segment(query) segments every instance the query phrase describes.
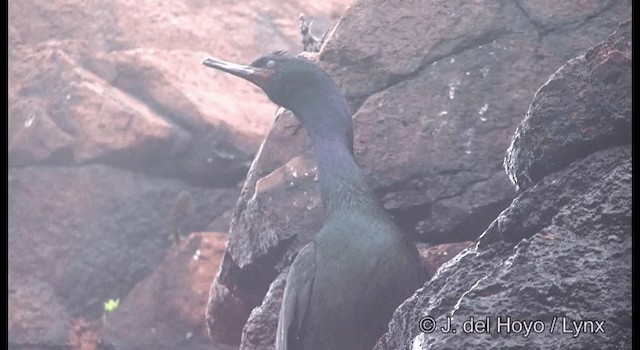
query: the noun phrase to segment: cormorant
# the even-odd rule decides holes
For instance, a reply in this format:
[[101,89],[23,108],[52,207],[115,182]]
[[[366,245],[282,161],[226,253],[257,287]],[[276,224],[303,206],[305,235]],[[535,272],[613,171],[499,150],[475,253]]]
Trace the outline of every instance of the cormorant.
[[274,103],[292,111],[306,129],[312,140],[318,167],[322,199],[326,213],[324,225],[312,241],[297,254],[288,275],[280,313],[276,339],[276,350],[370,350],[385,331],[395,309],[423,283],[426,277],[416,247],[393,222],[380,201],[376,199],[354,159],[352,119],[344,96],[326,72],[310,61],[282,52],[277,52],[260,57],[248,66],[231,63],[214,58],[205,58],[202,64],[238,76],[259,86]]

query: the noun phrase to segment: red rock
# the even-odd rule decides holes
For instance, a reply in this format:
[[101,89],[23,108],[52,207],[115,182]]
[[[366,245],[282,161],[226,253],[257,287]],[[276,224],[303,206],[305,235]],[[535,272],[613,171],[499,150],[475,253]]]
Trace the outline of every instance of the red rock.
[[[199,63],[206,54],[248,63],[261,53],[277,49],[296,51],[301,47],[297,17],[300,11],[333,25],[347,4],[342,0],[316,3],[292,1],[267,3],[260,1],[210,4],[197,1],[170,2],[100,1],[90,3],[74,0],[47,1],[29,0],[9,2],[9,109],[10,209],[9,214],[10,284],[18,292],[10,298],[10,344],[41,344],[51,347],[89,348],[100,331],[98,321],[104,299],[119,297],[126,306],[126,294],[158,264],[169,249],[169,210],[178,192],[189,189],[196,201],[182,228],[185,233],[207,227],[226,232],[238,191],[237,184],[243,179],[256,150],[272,122],[274,108],[252,85],[207,70]],[[192,315],[202,322],[203,310]],[[84,167],[86,163],[106,164]],[[226,212],[228,220],[219,216]]]
[[[192,197],[191,209],[182,220],[182,232],[189,232],[205,227],[217,216],[232,207],[237,197],[237,190],[192,188],[174,180],[150,178],[143,175],[99,165],[81,167],[29,167],[21,169],[12,168],[9,173],[9,194],[10,202],[8,218],[9,277],[11,292],[9,302],[11,313],[9,322],[10,344],[40,343],[61,346],[70,342],[71,326],[80,319],[91,321],[99,318],[103,312],[103,301],[119,298],[124,301],[127,294],[141,280],[152,272],[170,248],[170,236],[173,225],[170,213],[173,203],[181,191],[188,190]],[[198,314],[203,325],[203,309]],[[210,284],[210,278],[205,284],[205,292]],[[210,270],[211,278],[216,270]]]
[[[303,11],[335,21],[344,8],[343,1],[283,6],[260,2],[238,4],[228,3],[209,6],[203,3],[109,2],[87,4],[70,0],[58,6],[34,0],[20,4],[11,3],[10,90],[10,158],[12,163],[21,166],[44,162],[64,165],[96,161],[162,176],[180,177],[200,186],[235,186],[245,174],[252,157],[272,121],[268,100],[251,85],[205,69],[199,62],[208,54],[249,62],[263,52],[279,49],[296,51],[299,47],[298,13]],[[245,103],[247,92],[253,95],[252,104]],[[58,59],[59,55],[66,56],[62,64]],[[34,129],[22,130],[27,123]],[[101,101],[103,93],[110,98]]]
[[172,147],[172,138],[177,138],[176,131],[168,122],[159,117],[146,105],[108,84],[104,80],[78,65],[75,59],[61,49],[61,45],[54,48],[47,48],[42,51],[25,53],[22,59],[14,64],[11,71],[11,79],[21,83],[10,90],[10,119],[9,157],[11,165],[22,166],[45,161],[66,164],[78,164],[124,152],[135,161],[147,156],[152,150],[163,151]]
[[10,344],[17,346],[23,346],[38,345],[44,347],[64,346],[68,347],[73,343],[68,331],[71,325],[72,319],[66,310],[65,306],[57,296],[51,286],[37,276],[30,277],[26,274],[13,274],[9,273],[9,290],[8,335]]
[[112,344],[118,349],[156,349],[160,348],[173,349],[200,349],[206,346],[211,346],[203,319],[203,311],[207,302],[209,286],[217,270],[217,266],[221,259],[227,239],[227,233],[193,233],[186,237],[175,250],[171,251],[155,269],[151,275],[140,281],[121,303],[116,310],[105,317],[101,338],[104,344]]

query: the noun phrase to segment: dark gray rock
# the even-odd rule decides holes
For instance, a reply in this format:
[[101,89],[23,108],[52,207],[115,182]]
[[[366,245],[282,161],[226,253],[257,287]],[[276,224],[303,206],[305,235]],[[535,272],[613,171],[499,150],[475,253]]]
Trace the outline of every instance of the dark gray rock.
[[592,48],[585,54],[571,60],[554,74],[547,83],[538,90],[523,123],[519,126],[505,159],[505,166],[514,184],[521,190],[530,187],[543,177],[592,152],[618,144],[630,143],[631,136],[631,75],[627,73],[631,70],[631,59],[630,42],[626,40],[631,26],[623,26],[608,41]]
[[[631,332],[631,178],[630,146],[600,151],[570,165],[567,169],[544,178],[540,183],[522,194],[491,225],[476,244],[471,246],[442,267],[437,275],[416,294],[397,309],[389,326],[389,332],[380,340],[375,349],[436,349],[493,348],[518,349],[524,347],[534,349],[564,348],[573,349],[596,348],[630,348]],[[549,334],[554,315],[560,323],[563,317],[569,320],[592,320],[605,321],[605,333],[584,334],[577,338],[561,333],[561,323],[556,324],[554,336]],[[497,316],[509,316],[515,320],[542,321],[546,332],[525,337],[520,334],[497,333]],[[433,317],[439,326],[445,325],[449,317],[460,334],[445,334],[437,330],[433,333],[419,333],[418,320],[425,315]],[[479,319],[491,318],[490,334],[465,335],[461,325],[472,317]],[[568,224],[567,217],[581,216]]]
[[281,304],[289,268],[287,267],[277,277],[270,286],[265,296],[261,305],[253,309],[243,329],[240,349],[247,350],[261,350],[274,349],[275,341],[280,309]]
[[[465,349],[469,348],[540,349],[631,348],[631,147],[629,138],[621,138],[611,131],[611,116],[630,109],[630,86],[623,78],[620,84],[607,84],[608,74],[592,74],[589,84],[583,84],[583,72],[595,73],[604,70],[630,77],[631,22],[626,22],[606,40],[588,51],[586,55],[563,66],[538,93],[520,130],[527,130],[525,142],[516,134],[510,153],[539,157],[544,149],[549,157],[566,152],[580,142],[589,152],[579,157],[567,158],[564,166],[540,173],[541,178],[527,187],[497,218],[474,244],[442,267],[434,278],[396,310],[387,333],[379,341],[374,349]],[[576,119],[603,126],[600,131],[570,134],[572,142],[566,142],[554,128],[556,124],[543,122],[556,118],[559,125],[569,125]],[[498,327],[498,316],[503,323],[508,316],[513,320],[535,322],[542,334],[519,332],[507,334],[504,326]],[[464,335],[463,323],[473,318],[478,320],[490,319],[488,333]],[[584,96],[587,92],[598,102],[570,103],[571,109],[557,110],[558,96]],[[604,332],[584,332],[575,338],[570,332],[576,330],[571,321],[591,321],[589,330],[596,331],[595,321],[600,322]],[[419,320],[426,315],[434,318],[438,327],[433,333],[421,333],[418,327]],[[597,88],[602,90],[602,95],[616,96],[618,103],[605,110]],[[457,334],[444,333],[439,329],[449,321],[457,328]],[[545,98],[548,90],[553,90],[555,98]],[[538,125],[530,130],[526,125]],[[560,87],[569,89],[562,94]],[[577,92],[570,87],[581,87]]]

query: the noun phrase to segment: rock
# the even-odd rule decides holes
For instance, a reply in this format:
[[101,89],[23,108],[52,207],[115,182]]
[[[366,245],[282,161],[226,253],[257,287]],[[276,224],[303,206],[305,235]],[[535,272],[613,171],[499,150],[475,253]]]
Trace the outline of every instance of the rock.
[[[189,78],[188,70],[201,69],[199,62],[204,53],[145,50],[122,51],[85,59],[85,67],[63,50],[63,42],[34,53],[22,53],[25,57],[12,68],[12,78],[20,82],[11,93],[9,158],[11,166],[22,166],[40,163],[70,165],[99,162],[146,173],[168,177],[179,177],[199,186],[234,186],[246,172],[250,161],[269,123],[267,117],[259,121],[246,117],[259,115],[266,102],[237,109],[225,109],[223,99],[206,98],[225,87],[218,82],[208,84],[203,73]],[[184,62],[194,62],[191,67]],[[235,119],[228,115],[239,115]],[[208,88],[194,88],[201,85]],[[176,71],[182,65],[186,67]]]
[[[527,18],[543,32],[551,30],[555,27],[564,26],[569,26],[571,27],[578,26],[588,17],[596,16],[601,13],[609,10],[616,5],[611,2],[605,2],[594,0],[582,1],[574,0],[564,2],[553,8],[548,7],[543,2],[528,1],[517,3]],[[576,8],[580,8],[584,11],[576,11]]]
[[422,244],[418,244],[418,250],[422,258],[425,270],[427,271],[429,276],[434,276],[440,267],[445,263],[457,255],[474,242],[468,241],[466,242],[444,244],[433,246],[425,246]]
[[[389,332],[380,339],[375,349],[455,349],[468,348],[535,349],[558,348],[568,349],[601,348],[631,349],[631,144],[594,137],[590,132],[582,136],[583,147],[593,150],[588,154],[567,160],[566,166],[539,174],[542,178],[522,191],[506,210],[502,212],[477,241],[440,269],[437,275],[397,309],[389,326]],[[566,64],[539,90],[525,120],[519,129],[524,130],[527,123],[540,126],[527,132],[527,143],[514,141],[511,152],[529,155],[540,154],[536,147],[555,150],[548,155],[561,154],[575,145],[557,137],[549,141],[554,125],[541,126],[543,120],[550,120],[552,112],[560,125],[568,125],[572,119],[582,115],[591,119],[601,107],[598,103],[569,104],[573,109],[557,109],[557,100],[547,98],[546,90],[560,93],[559,86],[565,86],[564,96],[599,95],[599,90],[582,83],[584,71],[604,69],[630,75],[630,63],[623,59],[614,64],[606,58],[621,55],[630,59],[631,26],[628,20],[605,41],[589,50],[585,57]],[[603,95],[626,96],[630,87],[624,81],[615,87],[607,83],[607,74],[592,76],[591,84],[601,90]],[[507,316],[513,320],[535,323],[538,330],[527,335],[518,331],[507,334],[504,323]],[[488,332],[463,337],[463,323],[472,319],[490,321]],[[620,98],[621,103],[592,119],[599,126],[620,111],[630,109],[630,99]],[[435,320],[438,327],[433,333],[421,333],[417,326],[420,319],[428,315]],[[588,321],[591,332],[584,332],[576,337],[571,322]],[[439,330],[449,319],[460,334],[444,333]],[[596,328],[596,320],[603,329]],[[577,140],[581,134],[572,135]]]
[[[456,242],[475,239],[516,195],[503,171],[504,150],[509,146],[513,132],[525,113],[533,93],[556,68],[604,38],[627,16],[628,5],[620,3],[591,2],[587,4],[572,4],[572,16],[557,21],[556,28],[563,28],[562,35],[548,34],[532,23],[518,3],[479,3],[440,1],[413,6],[412,11],[381,1],[359,1],[349,9],[320,54],[319,61],[341,85],[353,108],[356,158],[376,189],[403,229],[418,240],[433,243]],[[543,4],[553,14],[556,5],[564,13],[568,5],[551,3]],[[377,34],[369,23],[382,23]],[[572,24],[580,20],[581,26]]]
[[[617,31],[608,41],[592,48],[585,54],[571,60],[554,74],[537,92],[524,121],[518,128],[505,159],[505,167],[513,183],[521,190],[529,188],[545,176],[590,153],[616,145],[629,143],[631,139],[631,76],[627,74],[631,66],[630,42],[625,41],[629,27]],[[557,115],[567,115],[567,118],[558,118]],[[606,45],[607,49],[601,49]]]
[[[179,228],[182,233],[205,230],[228,231],[233,207],[251,160],[271,124],[273,107],[253,85],[202,68],[201,59],[209,54],[247,63],[259,55],[279,48],[294,51],[301,49],[298,16],[302,10],[327,29],[336,22],[346,6],[347,0],[275,2],[258,1],[207,3],[196,0],[167,2],[103,1],[55,1],[28,0],[9,3],[9,192],[9,262],[10,294],[9,347],[94,349],[100,336],[103,302],[109,298],[120,298],[123,305],[134,305],[150,287],[138,286],[173,250],[168,237],[173,225],[170,210],[179,192],[188,191],[195,200]],[[128,323],[111,321],[110,333],[125,334]],[[146,333],[139,340],[149,349],[159,348]],[[210,347],[196,334],[189,346]],[[183,324],[171,314],[165,313],[167,324]],[[136,301],[127,299],[127,292],[134,290]],[[194,319],[203,316],[203,310],[192,315]],[[211,262],[212,274],[218,265]]]
[[278,276],[270,286],[265,296],[261,305],[253,309],[242,331],[240,350],[261,350],[274,349],[279,315],[287,276],[290,268],[286,267]]
[[9,289],[8,336],[10,345],[18,347],[34,347],[38,346],[47,347],[61,346],[65,348],[71,348],[72,342],[68,331],[72,322],[72,318],[67,312],[64,304],[55,294],[50,285],[36,277],[31,278],[26,274],[9,274]]
[[[183,51],[168,51],[148,49],[136,49],[109,53],[87,61],[87,66],[110,84],[128,93],[149,106],[160,117],[185,134],[181,144],[170,152],[164,152],[159,159],[147,159],[143,162],[132,162],[121,158],[110,158],[108,162],[143,172],[148,172],[168,177],[179,177],[199,186],[218,187],[235,186],[246,173],[249,164],[270,123],[268,116],[263,113],[269,103],[260,96],[255,104],[244,104],[238,95],[248,87],[238,84],[233,84],[229,78],[213,76],[200,65],[194,65],[207,55],[203,52]],[[257,89],[251,89],[251,95],[259,96]],[[235,108],[228,102],[235,101]]]
[[202,316],[208,296],[209,285],[217,269],[210,268],[221,261],[228,234],[203,232],[205,233],[193,233],[183,240],[177,249],[168,254],[155,270],[131,291],[114,312],[108,314],[104,319],[101,344],[110,344],[114,349],[212,349]]
[[119,47],[118,36],[126,36],[127,30],[117,27],[117,15],[114,10],[118,6],[116,2],[105,0],[100,0],[90,3],[74,0],[69,0],[62,3],[38,0],[29,0],[18,2],[9,3],[9,20],[12,37],[9,53],[22,50],[23,46],[30,47],[49,41],[63,41],[70,40],[76,44],[65,49],[78,50],[85,52],[99,52],[110,51]]
[[[66,323],[65,319],[97,319],[103,314],[103,302],[109,299],[124,298],[136,284],[152,272],[170,248],[171,208],[180,191],[188,190],[192,197],[192,206],[181,224],[182,232],[197,231],[234,205],[238,190],[192,188],[178,181],[154,178],[101,165],[77,167],[44,167],[10,168],[8,185],[10,203],[8,215],[9,288],[17,292],[10,295],[10,344],[58,342],[71,335],[68,328],[72,322]],[[24,319],[35,321],[30,325],[32,331],[23,334]],[[51,317],[59,321],[49,322]]]
[[241,3],[225,2],[211,4],[197,0],[159,3],[153,2],[136,2],[127,0],[86,2],[71,0],[59,3],[37,0],[9,3],[11,42],[17,45],[24,44],[29,45],[50,40],[74,39],[86,43],[86,52],[107,52],[137,48],[149,48],[171,50],[206,51],[233,60],[252,58],[266,52],[281,49],[300,50],[298,14],[302,11],[313,17],[323,18],[335,23],[344,10],[348,3],[343,0],[333,0],[319,3],[302,1],[268,2],[254,0]]
[[[544,28],[535,23],[519,3],[488,2],[482,4],[446,1],[424,2],[408,8],[377,0],[355,1],[328,37],[317,59],[343,89],[354,115],[356,159],[395,220],[414,240],[435,244],[475,240],[510,203],[516,195],[503,168],[504,154],[535,90],[561,65],[604,38],[628,15],[629,6],[625,3],[574,3],[569,12],[565,3],[546,2],[532,7],[546,6],[552,14],[556,5],[565,15],[559,15]],[[254,307],[259,305],[273,280],[291,260],[296,251],[311,239],[322,221],[320,209],[312,215],[291,205],[309,198],[316,202],[314,184],[305,185],[302,191],[291,192],[286,183],[292,176],[290,161],[306,164],[295,172],[311,172],[315,166],[306,146],[304,129],[295,134],[275,132],[297,122],[279,117],[274,124],[251,168],[232,222],[230,240],[218,278],[213,282],[207,314],[211,335],[219,334],[235,344],[239,343],[242,326]],[[255,191],[262,176],[269,185],[269,197]],[[267,198],[281,198],[278,202],[267,203]]]
[[[9,152],[11,165],[53,164],[70,165],[98,162],[161,176],[180,178],[196,186],[234,187],[246,173],[251,160],[271,121],[266,98],[249,84],[205,70],[200,63],[207,52],[229,59],[249,61],[260,54],[278,49],[296,50],[299,46],[298,10],[293,6],[266,5],[262,2],[208,6],[197,2],[137,3],[126,1],[91,3],[68,1],[61,7],[35,0],[11,5],[11,30],[10,139]],[[314,16],[327,17],[335,21],[345,6],[344,0],[317,4],[299,5]],[[244,91],[250,91],[256,103],[246,104]],[[211,37],[229,39],[212,41]],[[51,21],[59,16],[65,19]]]
[[233,213],[233,209],[229,209],[223,213],[215,219],[209,223],[205,229],[205,231],[228,232]]
[[[320,57],[335,79],[339,81],[349,99],[361,101],[371,95],[410,78],[414,78],[432,64],[446,63],[464,51],[482,46],[494,49],[495,61],[491,62],[480,56],[475,56],[479,61],[477,65],[466,63],[471,67],[482,68],[488,63],[492,63],[489,72],[494,76],[502,69],[513,70],[514,74],[538,80],[547,76],[535,77],[534,73],[544,73],[545,64],[562,63],[592,45],[590,36],[604,38],[613,30],[619,21],[612,25],[612,20],[625,18],[628,14],[629,4],[618,2],[572,0],[558,4],[553,2],[521,1],[514,3],[488,2],[477,3],[461,1],[433,1],[428,3],[412,4],[411,11],[380,0],[361,0],[353,3],[329,37]],[[512,66],[500,67],[501,56],[512,56]],[[518,97],[523,92],[515,91],[509,94]],[[527,82],[535,87],[543,83]],[[560,38],[565,38],[564,45],[559,45]],[[519,63],[514,62],[516,57],[525,62]],[[515,69],[521,64],[526,70]],[[463,62],[458,62],[457,67],[464,66]],[[554,28],[561,32],[555,36]],[[534,51],[535,55],[530,57],[529,51]],[[525,39],[532,34],[535,38]],[[520,54],[519,49],[527,49]],[[528,99],[530,95],[519,98]]]
[[62,165],[80,164],[123,153],[133,162],[142,162],[142,158],[153,160],[169,152],[187,135],[182,135],[163,119],[159,118],[145,105],[109,85],[105,81],[79,66],[75,60],[58,47],[25,54],[20,62],[15,63],[11,71],[11,78],[21,83],[10,90],[9,147],[9,166],[24,166],[36,163],[44,163]]
[[[571,165],[570,169],[551,175],[529,191],[523,193],[517,203],[513,205],[494,222],[484,234],[478,245],[473,245],[442,267],[438,274],[415,295],[397,309],[389,326],[389,331],[378,343],[374,349],[441,349],[498,347],[509,349],[526,347],[537,348],[629,348],[631,336],[631,273],[630,210],[620,209],[630,202],[630,190],[627,183],[630,151],[628,147],[601,151]],[[599,210],[612,206],[623,211],[615,220],[627,223],[621,228],[625,232],[618,242],[609,243],[606,237],[590,226],[574,231],[556,222],[568,208],[584,210],[585,201],[599,191]],[[423,315],[433,316],[438,325],[445,325],[449,316],[461,334],[463,321],[488,317],[494,322],[489,334],[476,334],[466,337],[438,332],[421,334],[416,326]],[[585,334],[580,339],[560,332],[560,323],[555,327],[556,335],[548,335],[554,316],[560,320],[592,320],[605,321],[607,334]],[[513,320],[542,321],[546,333],[532,335],[526,338],[519,334],[498,334],[496,326],[498,316],[510,316]],[[624,189],[616,192],[623,196],[610,199],[623,205],[617,206],[603,198],[613,181],[621,181]],[[555,212],[542,217],[534,210],[544,204],[554,204]],[[603,215],[593,219],[595,226],[605,226],[610,219]],[[536,227],[518,232],[515,228],[528,222],[535,223]],[[562,197],[551,203],[549,197],[562,192]],[[572,203],[566,203],[572,194],[579,198]],[[579,181],[566,181],[572,176],[580,176]],[[603,181],[602,174],[609,179]]]

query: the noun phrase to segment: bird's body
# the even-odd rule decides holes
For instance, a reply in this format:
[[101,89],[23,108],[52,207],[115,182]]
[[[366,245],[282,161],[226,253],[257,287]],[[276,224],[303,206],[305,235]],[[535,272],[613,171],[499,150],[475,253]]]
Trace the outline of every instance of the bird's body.
[[382,205],[375,197],[354,159],[352,149],[353,137],[351,117],[343,95],[327,74],[311,62],[277,53],[262,57],[249,66],[237,66],[213,59],[206,59],[203,64],[243,77],[261,87],[273,102],[292,111],[301,121],[311,137],[318,166],[322,199],[326,213],[325,223],[312,241],[302,249],[294,261],[288,276],[281,309],[276,340],[276,350],[370,350],[384,332],[395,308],[424,282],[425,277],[416,248],[392,221]]
[[[285,305],[281,310],[277,349],[370,349],[384,332],[395,308],[416,290],[422,277],[418,271],[419,261],[410,253],[411,247],[395,234],[388,234],[392,227],[378,222],[372,222],[366,212],[358,214],[351,212],[345,216],[336,216],[323,227],[314,241],[305,247],[293,263],[292,272],[288,277],[284,300]],[[381,224],[378,230],[372,230],[373,225]],[[302,269],[307,269],[306,273],[297,273]],[[303,312],[297,311],[306,307]]]

